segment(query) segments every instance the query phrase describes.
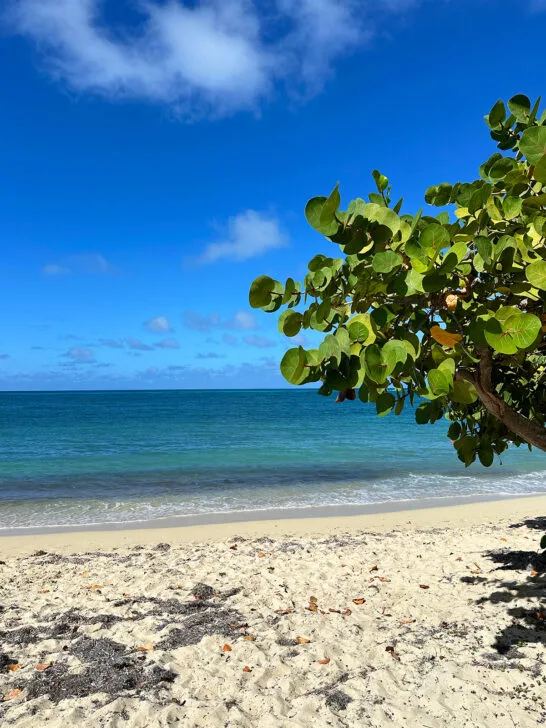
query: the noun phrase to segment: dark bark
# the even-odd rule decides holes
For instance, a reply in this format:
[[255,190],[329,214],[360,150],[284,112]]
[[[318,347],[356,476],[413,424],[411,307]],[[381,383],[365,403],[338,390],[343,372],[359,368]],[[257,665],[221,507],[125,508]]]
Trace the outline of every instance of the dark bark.
[[502,399],[492,392],[492,379],[493,361],[491,349],[480,349],[479,353],[480,361],[476,371],[462,370],[457,371],[457,378],[472,382],[485,408],[495,417],[499,420],[512,432],[520,437],[528,443],[546,452],[546,428],[537,422],[529,419],[513,410]]

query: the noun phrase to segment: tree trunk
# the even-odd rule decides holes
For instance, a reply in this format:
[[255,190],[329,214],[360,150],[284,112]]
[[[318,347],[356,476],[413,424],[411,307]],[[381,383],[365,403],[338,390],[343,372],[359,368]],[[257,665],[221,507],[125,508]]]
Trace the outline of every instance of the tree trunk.
[[528,443],[546,452],[546,428],[534,421],[527,418],[511,409],[502,399],[492,392],[492,370],[493,364],[492,353],[490,349],[482,349],[478,351],[480,359],[479,368],[475,373],[467,370],[459,370],[456,375],[458,379],[463,379],[473,384],[485,408],[495,417],[499,420],[512,432],[520,437]]

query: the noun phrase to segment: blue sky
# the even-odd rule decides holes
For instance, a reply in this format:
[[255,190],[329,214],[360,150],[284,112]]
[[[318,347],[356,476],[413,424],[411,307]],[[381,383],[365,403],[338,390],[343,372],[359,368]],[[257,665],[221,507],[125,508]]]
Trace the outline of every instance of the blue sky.
[[478,165],[494,151],[482,118],[496,100],[522,91],[532,97],[546,94],[546,0],[159,0],[21,0],[4,2],[0,22],[0,79],[3,103],[0,118],[0,232],[3,254],[0,263],[0,288],[4,313],[0,333],[0,389],[247,387],[283,386],[277,363],[291,342],[277,332],[276,317],[248,310],[247,287],[258,274],[303,277],[307,262],[316,252],[333,253],[334,247],[307,227],[302,212],[308,197],[328,193],[339,180],[344,201],[372,191],[370,171],[376,167],[391,178],[395,195],[403,195],[407,212],[420,208],[426,186],[476,176]]

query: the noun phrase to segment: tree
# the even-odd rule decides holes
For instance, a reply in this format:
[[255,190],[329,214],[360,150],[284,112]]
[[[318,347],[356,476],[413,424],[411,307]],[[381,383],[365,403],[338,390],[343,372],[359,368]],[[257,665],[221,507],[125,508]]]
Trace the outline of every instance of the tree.
[[392,206],[389,179],[376,170],[372,174],[378,191],[353,201],[341,212],[338,184],[329,196],[310,199],[304,214],[312,227],[340,248],[341,257],[314,256],[302,285],[289,278],[285,284],[263,275],[253,281],[249,297],[251,306],[269,312],[281,311],[278,330],[292,338],[305,328],[325,333],[318,349],[290,348],[281,360],[281,373],[293,385],[322,381],[318,394],[329,396],[337,390],[337,401],[356,399],[375,404],[378,416],[401,413],[407,401],[416,407],[415,416],[419,425],[449,419],[449,435],[460,459],[468,466],[477,459],[486,467],[512,443],[546,450],[546,111],[539,116],[540,98],[533,107],[525,95],[516,95],[506,105],[499,100],[485,118],[498,149],[479,169],[480,179],[468,183],[438,184],[425,192],[426,204],[446,208],[437,215],[401,213],[402,199]]

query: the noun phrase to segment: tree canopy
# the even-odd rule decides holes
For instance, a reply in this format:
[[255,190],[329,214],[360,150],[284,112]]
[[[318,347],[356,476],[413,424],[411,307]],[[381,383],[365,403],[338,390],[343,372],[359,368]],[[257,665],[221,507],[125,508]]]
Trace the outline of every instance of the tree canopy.
[[425,203],[444,209],[434,216],[420,210],[415,214],[402,213],[402,198],[392,205],[390,180],[376,169],[372,174],[376,188],[366,199],[356,198],[342,211],[338,184],[328,197],[314,197],[304,209],[309,225],[338,247],[336,258],[318,254],[308,263],[308,272],[301,284],[290,278],[284,283],[262,275],[252,283],[249,298],[251,306],[271,313],[283,309],[278,320],[279,331],[291,338],[307,328],[325,334],[318,348],[290,347],[281,361],[281,374],[293,385],[322,382],[318,393],[327,397],[337,392],[337,401],[356,399],[374,404],[378,415],[400,414],[408,403],[414,407],[418,424],[433,423],[445,417],[450,423],[448,432],[460,460],[469,465],[477,459],[486,467],[512,443],[546,450],[546,111],[540,114],[540,99],[533,105],[525,95],[516,95],[505,104],[499,99],[485,119],[498,149],[479,169],[479,178],[471,182],[442,183],[425,190]]

